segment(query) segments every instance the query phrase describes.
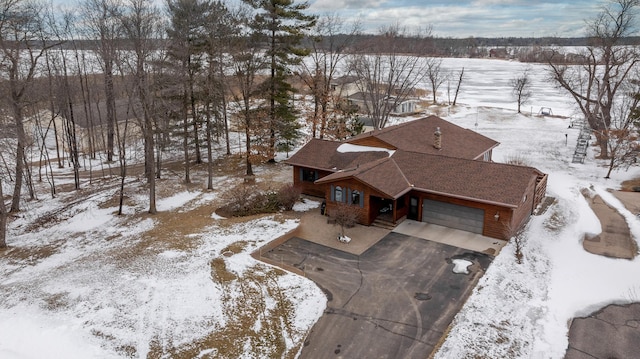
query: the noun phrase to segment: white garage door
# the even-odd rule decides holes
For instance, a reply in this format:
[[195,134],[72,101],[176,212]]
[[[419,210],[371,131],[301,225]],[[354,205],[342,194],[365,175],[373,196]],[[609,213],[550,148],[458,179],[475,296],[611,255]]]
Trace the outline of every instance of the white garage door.
[[423,203],[422,221],[425,222],[448,227],[475,233],[482,234],[483,230],[484,214],[484,210],[432,200],[424,200]]

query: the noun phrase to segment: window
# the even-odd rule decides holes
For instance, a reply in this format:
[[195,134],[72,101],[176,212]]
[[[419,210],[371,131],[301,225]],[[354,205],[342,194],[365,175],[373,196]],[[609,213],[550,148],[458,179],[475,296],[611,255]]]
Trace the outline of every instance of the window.
[[351,204],[360,205],[360,197],[361,195],[359,191],[355,190],[354,190],[351,195]]
[[318,179],[318,175],[317,171],[310,169],[302,169],[302,181],[309,182],[313,182]]
[[334,192],[334,198],[336,202],[343,202],[343,191],[341,187],[340,186],[336,186]]

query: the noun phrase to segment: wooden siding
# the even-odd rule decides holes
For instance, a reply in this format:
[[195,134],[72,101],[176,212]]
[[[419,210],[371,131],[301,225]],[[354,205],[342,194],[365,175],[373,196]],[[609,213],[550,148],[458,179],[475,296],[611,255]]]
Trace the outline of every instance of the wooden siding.
[[[294,185],[299,187],[302,193],[311,196],[324,198],[325,194],[325,188],[328,185],[318,185],[312,182],[308,181],[304,181],[301,176],[301,171],[305,168],[298,166],[292,166],[293,170],[293,181]],[[332,172],[319,170],[315,170],[318,174],[318,179],[327,176]]]
[[533,206],[534,209],[539,205],[541,204],[543,200],[546,195],[546,192],[548,176],[547,174],[542,174],[537,177],[535,191],[535,196]]
[[331,192],[335,187],[340,186],[343,190],[343,198],[349,201],[349,194],[353,191],[359,191],[362,199],[361,202],[362,206],[359,204],[350,204],[353,206],[359,208],[359,214],[358,223],[366,225],[370,225],[373,221],[370,216],[371,210],[371,192],[370,188],[358,181],[354,180],[344,180],[335,182],[325,187],[326,210],[326,214],[330,216],[332,212],[337,206],[338,202],[335,201]]
[[523,197],[522,201],[518,207],[513,212],[513,218],[509,228],[510,233],[507,234],[511,236],[516,234],[519,229],[526,224],[535,207],[536,195],[536,189],[538,181],[538,177],[533,177],[525,192],[525,196]]

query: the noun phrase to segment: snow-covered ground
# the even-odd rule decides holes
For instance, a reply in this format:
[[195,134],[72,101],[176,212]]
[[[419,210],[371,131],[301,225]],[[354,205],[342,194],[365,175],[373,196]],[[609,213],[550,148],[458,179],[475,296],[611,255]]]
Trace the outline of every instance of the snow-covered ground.
[[[144,216],[144,192],[132,194],[124,216],[115,216],[114,189],[83,194],[83,200],[71,206],[75,193],[47,199],[46,191],[10,224],[8,252],[0,256],[0,358],[107,358],[132,357],[172,357],[172,347],[186,351],[197,342],[192,357],[266,357],[275,344],[294,350],[325,308],[326,298],[312,282],[292,274],[284,274],[249,257],[251,251],[297,226],[297,221],[268,217],[232,224],[213,213],[214,205],[206,215],[213,223],[205,227],[164,232],[163,220],[188,221],[189,212],[219,200],[220,192],[191,187],[169,192],[158,200],[159,216]],[[439,108],[437,115],[499,141],[501,145],[493,152],[496,162],[516,155],[526,159],[527,163],[549,174],[548,195],[556,198],[556,204],[542,215],[532,217],[525,234],[523,264],[516,264],[513,245],[507,245],[495,260],[458,316],[437,358],[562,358],[567,344],[568,321],[574,316],[585,315],[609,303],[640,301],[640,260],[617,260],[590,254],[581,249],[583,234],[600,232],[600,225],[579,190],[592,188],[626,217],[635,239],[640,238],[640,221],[606,191],[626,179],[640,176],[638,167],[628,172],[614,172],[610,180],[603,179],[607,169],[590,154],[584,164],[570,163],[579,130],[568,127],[571,119],[518,115],[508,82],[529,66],[534,80],[534,95],[525,112],[536,114],[541,107],[551,108],[555,116],[576,116],[573,103],[547,80],[543,66],[484,59],[445,59],[442,66],[453,71],[466,70],[457,108]],[[256,306],[256,314],[250,323],[239,321],[236,308],[248,303]],[[237,348],[217,348],[213,334],[237,344]],[[221,176],[215,188],[226,188],[233,179]],[[257,177],[268,173],[267,167],[256,167]],[[446,102],[446,87],[437,99]],[[244,324],[242,335],[233,331]],[[301,211],[314,204],[297,205]]]

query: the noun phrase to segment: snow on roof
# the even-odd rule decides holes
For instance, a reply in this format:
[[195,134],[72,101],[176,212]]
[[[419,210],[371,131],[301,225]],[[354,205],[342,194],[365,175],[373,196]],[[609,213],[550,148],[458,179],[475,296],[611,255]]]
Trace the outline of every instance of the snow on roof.
[[396,151],[384,148],[368,146],[357,145],[346,143],[340,145],[336,150],[341,153],[360,152],[387,152],[390,158]]

